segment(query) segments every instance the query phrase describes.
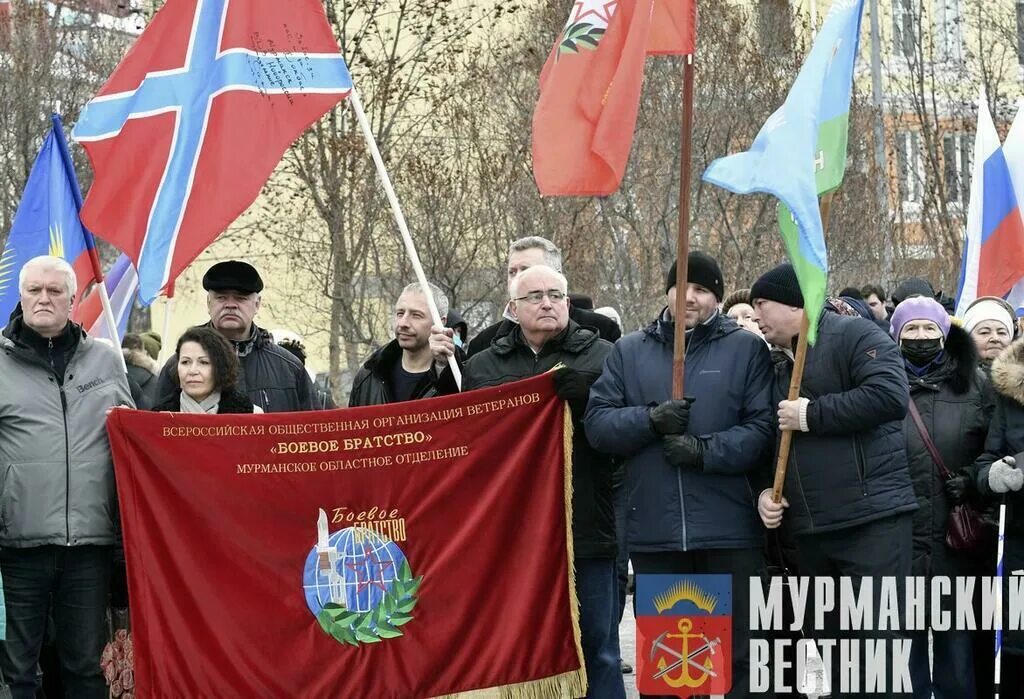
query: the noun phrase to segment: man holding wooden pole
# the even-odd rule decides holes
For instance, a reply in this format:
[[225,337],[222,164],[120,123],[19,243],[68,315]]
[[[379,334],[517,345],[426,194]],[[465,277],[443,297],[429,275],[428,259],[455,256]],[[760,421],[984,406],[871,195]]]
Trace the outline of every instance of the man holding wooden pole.
[[[763,534],[754,510],[754,477],[769,464],[772,440],[770,355],[764,342],[718,311],[725,284],[717,260],[696,250],[687,257],[685,287],[680,288],[675,262],[666,277],[666,307],[651,326],[623,337],[611,350],[600,377],[591,389],[585,422],[587,437],[597,451],[625,457],[628,495],[627,536],[630,556],[635,573],[731,573],[733,577],[733,617],[744,620],[748,617],[749,577],[758,575],[763,567]],[[685,294],[686,399],[672,400],[673,354],[677,294]],[[729,698],[747,697],[749,693],[749,626],[745,622],[733,625],[733,685]]]
[[[856,585],[862,576],[871,576],[876,585],[881,576],[910,576],[912,556],[912,512],[918,508],[906,458],[903,428],[909,397],[902,358],[896,344],[870,320],[824,311],[819,318],[817,343],[807,350],[800,397],[790,401],[788,394],[794,366],[792,349],[797,344],[805,315],[803,296],[792,265],[786,263],[764,273],[751,288],[755,319],[768,342],[787,351],[788,361],[776,363],[773,394],[780,434],[792,433],[784,492],[788,495],[775,503],[772,488],[765,488],[758,498],[758,511],[767,529],[778,528],[784,517],[797,539],[798,565],[801,576],[853,576]],[[826,615],[825,638],[841,638],[837,615]],[[838,662],[833,662],[833,689],[838,688]],[[877,637],[892,636],[891,632],[875,631]]]

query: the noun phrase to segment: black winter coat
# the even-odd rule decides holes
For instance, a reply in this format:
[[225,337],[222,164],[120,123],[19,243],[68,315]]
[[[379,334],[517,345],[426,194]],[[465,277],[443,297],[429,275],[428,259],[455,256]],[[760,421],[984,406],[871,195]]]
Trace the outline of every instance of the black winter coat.
[[[277,345],[268,331],[253,325],[253,336],[249,340],[231,343],[239,353],[241,367],[238,389],[266,413],[310,410],[314,409],[313,400],[314,392],[311,380],[302,364],[293,354]],[[178,390],[171,377],[176,368],[178,359],[176,353],[167,362],[161,370],[157,387],[158,402],[163,403],[165,398]]]
[[[611,344],[601,339],[591,330],[583,328],[570,320],[567,328],[559,335],[548,341],[536,356],[517,325],[509,333],[494,340],[490,348],[473,356],[467,361],[464,372],[464,390],[494,386],[538,375],[550,370],[560,363],[585,375],[592,381],[597,379]],[[573,414],[573,535],[575,556],[582,558],[615,558],[617,551],[612,482],[615,467],[611,458],[594,450],[587,440],[580,415]]]
[[[403,351],[396,339],[375,351],[365,362],[354,378],[348,406],[353,407],[387,404],[395,401],[390,388],[391,374],[397,362],[401,361]],[[410,400],[429,398],[438,395],[436,373],[432,368],[416,388]]]
[[642,331],[628,334],[615,345],[606,362],[603,373],[592,388],[586,418],[587,435],[597,450],[625,457],[628,495],[627,532],[630,552],[662,552],[700,549],[761,547],[764,529],[756,513],[757,491],[752,482],[758,471],[766,468],[772,449],[771,362],[766,342],[739,327],[734,321],[720,314],[711,322],[690,332],[685,357],[685,393],[697,399],[690,413],[689,433],[702,437],[705,444],[704,472],[681,469],[665,461],[662,440],[650,427],[649,408],[671,398],[674,323],[660,319]]
[[[612,343],[616,342],[621,336],[621,331],[617,323],[608,317],[589,310],[569,305],[569,318],[580,326],[596,332],[600,338]],[[467,357],[472,356],[490,347],[493,341],[510,333],[518,324],[504,317],[502,320],[486,328],[476,335],[469,343],[466,349]]]
[[[254,412],[254,403],[236,389],[222,389],[221,397],[218,406],[217,414],[250,414]],[[180,412],[180,396],[181,390],[177,389],[174,393],[168,395],[157,405],[151,409],[156,412]]]
[[[978,359],[974,343],[967,332],[954,324],[945,343],[945,360],[920,378],[908,368],[906,372],[912,399],[931,438],[947,469],[955,475],[975,475],[974,462],[982,452],[994,408],[994,397],[989,383],[977,365]],[[913,574],[954,576],[980,574],[969,557],[946,547],[945,536],[952,503],[944,491],[945,478],[931,456],[910,414],[904,420],[907,459],[919,508],[914,514],[913,531]]]
[[[1024,450],[1024,340],[1018,340],[1010,345],[992,364],[991,377],[996,396],[996,407],[985,444],[985,452],[976,460],[978,490],[995,503],[1003,501],[1003,496],[993,493],[988,486],[988,474],[992,462],[1006,456],[1018,456],[1017,468],[1024,466],[1024,458],[1019,456]],[[1006,516],[1004,547],[1004,574],[1007,578],[1024,569],[1024,490],[1005,494]],[[1024,655],[1024,631],[1011,629],[1005,622],[1004,614],[1003,651]],[[991,556],[986,574],[994,576],[996,568],[995,556]],[[1009,599],[1008,582],[1004,586],[1004,600]]]
[[[871,321],[823,311],[819,321],[817,344],[808,350],[800,395],[811,400],[806,414],[810,432],[794,432],[786,476],[784,493],[790,505],[785,515],[797,535],[842,529],[918,509],[907,464],[903,424],[910,396],[902,356],[897,345]],[[787,398],[793,363],[789,360],[775,364],[774,405]]]

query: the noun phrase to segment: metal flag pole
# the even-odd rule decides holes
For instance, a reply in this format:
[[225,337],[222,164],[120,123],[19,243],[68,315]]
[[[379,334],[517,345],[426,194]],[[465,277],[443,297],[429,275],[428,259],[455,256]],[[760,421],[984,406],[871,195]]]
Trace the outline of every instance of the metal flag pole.
[[[120,337],[107,290],[96,246],[96,242],[91,232],[82,223],[82,228],[85,238],[96,287],[93,293],[99,293],[101,302],[103,316],[112,337],[119,346]],[[72,194],[75,200],[76,211],[80,212],[83,204],[83,198],[77,182],[77,178],[73,176],[74,168],[63,132],[63,127],[59,112],[61,103],[57,102],[55,106],[56,111],[52,116],[52,123],[56,142],[67,172],[73,174],[70,178]],[[127,366],[122,352],[117,352],[123,370],[127,373]]]
[[996,613],[996,622],[994,656],[994,699],[999,699],[1000,693],[1002,636],[1002,623],[1004,560],[1004,549],[1006,514],[1006,500],[1005,495],[1000,500],[997,554],[997,567],[996,571],[997,589],[995,609]]
[[685,57],[683,68],[682,91],[682,113],[680,139],[680,169],[679,216],[677,242],[676,271],[676,298],[673,313],[675,320],[674,326],[673,375],[672,396],[675,400],[682,399],[684,394],[684,379],[686,300],[688,278],[689,226],[693,109],[694,74],[695,70],[694,53]]
[[[357,91],[353,88],[349,98],[361,129],[374,161],[381,184],[386,194],[416,276],[427,302],[434,324],[439,327],[444,327],[419,258],[415,245],[408,228],[406,221],[377,145],[371,127],[363,109]],[[448,363],[457,384],[461,391],[462,375],[454,356],[448,356]]]

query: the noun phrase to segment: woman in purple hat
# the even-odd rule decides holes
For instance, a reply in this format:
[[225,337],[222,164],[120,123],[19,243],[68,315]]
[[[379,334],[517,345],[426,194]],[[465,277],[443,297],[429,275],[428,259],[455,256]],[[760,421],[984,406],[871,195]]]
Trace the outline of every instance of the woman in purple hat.
[[[945,542],[950,511],[955,504],[979,496],[973,485],[973,462],[982,453],[995,401],[984,374],[979,370],[977,348],[966,331],[952,323],[944,308],[934,299],[919,296],[906,299],[897,306],[891,318],[891,333],[902,352],[912,401],[904,425],[908,463],[919,507],[914,518],[913,574],[925,577],[971,575],[981,572],[972,554],[951,549]],[[914,632],[909,668],[915,697],[975,699],[976,695],[971,631],[952,630],[933,633],[934,670],[929,674],[928,631]]]

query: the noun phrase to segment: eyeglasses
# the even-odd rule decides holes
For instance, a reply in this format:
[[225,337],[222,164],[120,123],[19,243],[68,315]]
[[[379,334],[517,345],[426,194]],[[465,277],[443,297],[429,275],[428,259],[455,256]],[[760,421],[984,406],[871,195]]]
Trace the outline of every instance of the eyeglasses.
[[514,298],[513,301],[525,301],[530,304],[535,305],[540,304],[543,300],[545,296],[553,303],[559,303],[566,299],[566,293],[556,289],[550,289],[545,291],[540,290],[531,291],[523,296]]

